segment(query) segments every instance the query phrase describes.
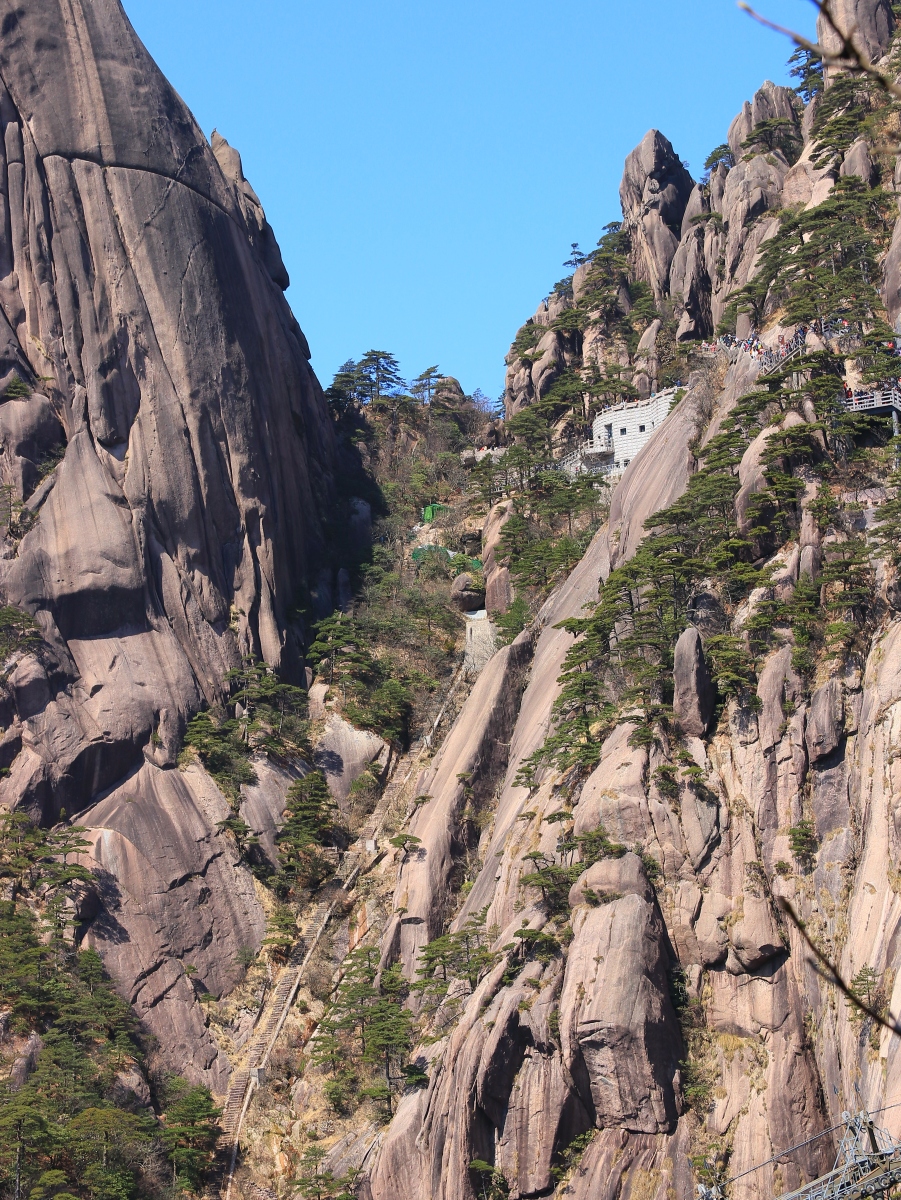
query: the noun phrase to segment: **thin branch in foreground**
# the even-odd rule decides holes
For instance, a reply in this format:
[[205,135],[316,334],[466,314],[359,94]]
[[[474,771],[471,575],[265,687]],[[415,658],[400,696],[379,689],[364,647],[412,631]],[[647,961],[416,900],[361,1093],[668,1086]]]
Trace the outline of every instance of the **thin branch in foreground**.
[[771,21],[759,14],[743,0],[739,0],[738,6],[760,24],[789,38],[797,46],[816,56],[824,65],[863,74],[871,78],[888,93],[897,99],[901,99],[901,86],[890,76],[876,67],[855,40],[856,26],[847,32],[840,29],[832,13],[829,0],[812,0],[820,14],[842,43],[837,53],[829,53],[820,43],[811,41],[795,31]]
[[901,1035],[901,1025],[891,1016],[885,1017],[861,999],[844,980],[836,967],[810,937],[804,923],[788,900],[781,896],[778,902],[783,911],[798,931],[804,941],[815,957],[807,960],[821,976],[838,988],[851,1004],[883,1028],[897,1035]]

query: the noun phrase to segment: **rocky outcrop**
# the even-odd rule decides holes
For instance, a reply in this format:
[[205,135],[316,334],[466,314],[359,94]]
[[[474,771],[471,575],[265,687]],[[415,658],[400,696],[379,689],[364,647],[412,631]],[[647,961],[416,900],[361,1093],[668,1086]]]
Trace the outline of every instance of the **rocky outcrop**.
[[230,1069],[208,1029],[198,995],[207,991],[218,998],[240,980],[239,951],[259,949],[265,928],[265,914],[254,890],[252,877],[240,863],[234,842],[215,827],[231,813],[225,799],[201,769],[162,771],[146,762],[139,771],[80,817],[90,847],[82,861],[93,870],[98,881],[100,911],[86,929],[85,940],[100,951],[113,978],[119,982],[145,1027],[157,1038],[166,1061],[222,1092]]
[[867,142],[861,138],[854,142],[845,154],[839,172],[841,176],[858,176],[868,185],[872,185],[875,181],[875,168]]
[[[26,513],[6,534],[0,558],[2,599],[35,615],[45,646],[12,671],[0,802],[54,822],[63,808],[89,825],[105,882],[102,909],[89,931],[121,987],[159,1038],[171,1066],[220,1087],[226,1068],[206,1029],[194,989],[202,985],[218,996],[235,982],[232,965],[241,946],[259,946],[263,920],[248,871],[215,830],[226,804],[199,768],[183,776],[174,767],[186,721],[200,706],[222,698],[223,675],[249,653],[296,679],[303,679],[299,642],[287,614],[314,561],[331,490],[333,435],[306,343],[282,293],[288,281],[275,238],[235,151],[217,134],[211,146],[138,40],[117,0],[44,0],[25,6],[0,1],[0,382],[17,375],[34,389],[29,397],[0,401],[0,475]],[[191,983],[180,965],[187,960],[199,969]]]
[[797,96],[790,88],[778,86],[767,80],[755,94],[751,102],[745,102],[740,113],[735,117],[730,125],[727,139],[736,163],[740,161],[746,153],[745,143],[756,128],[766,122],[778,120],[786,122],[800,142],[801,138],[800,120],[803,108]]
[[702,738],[707,731],[713,714],[715,692],[705,660],[700,634],[694,627],[689,627],[680,636],[676,643],[674,654],[674,715],[678,726],[685,735]]
[[[682,344],[712,337],[724,316],[730,294],[753,278],[760,246],[778,229],[778,218],[766,216],[789,204],[822,202],[837,176],[833,168],[814,168],[809,118],[814,106],[805,109],[794,91],[767,81],[732,121],[727,139],[733,162],[719,161],[703,184],[696,184],[663,133],[651,129],[627,158],[620,190],[622,229],[628,239],[631,280],[649,285],[658,310],[675,321],[666,336]],[[624,373],[643,398],[656,388],[658,365],[656,346],[664,322],[658,317],[640,332],[638,347],[630,353],[621,337],[607,329],[609,314],[594,313],[578,327],[537,332],[575,304],[587,305],[590,264],[579,265],[572,278],[572,299],[566,293],[549,297],[519,334],[531,333],[532,351],[510,350],[504,399],[509,417],[541,397],[565,367],[609,367]],[[873,167],[862,145],[849,151],[844,172],[872,177]],[[628,288],[622,287],[615,303],[619,319],[628,315],[633,305]],[[738,331],[743,337],[750,325],[746,315],[740,315]],[[753,134],[762,126],[766,127],[756,141]]]
[[314,760],[316,766],[324,773],[333,796],[341,806],[347,799],[353,782],[369,769],[380,778],[387,769],[390,756],[390,748],[384,740],[373,732],[354,728],[346,719],[330,711],[326,718],[325,727],[316,744]]
[[472,612],[485,607],[486,595],[485,591],[476,577],[471,572],[463,572],[454,579],[451,586],[451,603],[462,612]]
[[650,130],[627,158],[620,190],[624,227],[631,236],[634,277],[650,284],[658,303],[667,294],[670,268],[678,246],[685,209],[694,186],[694,182],[666,137],[656,130]]
[[560,998],[560,1033],[563,1062],[571,1078],[589,1080],[592,1108],[599,1124],[616,1126],[632,1132],[661,1133],[674,1131],[680,1106],[673,1084],[682,1050],[679,1028],[668,995],[667,970],[670,965],[659,915],[654,903],[634,892],[595,907],[577,907],[572,920],[574,938],[570,947]]

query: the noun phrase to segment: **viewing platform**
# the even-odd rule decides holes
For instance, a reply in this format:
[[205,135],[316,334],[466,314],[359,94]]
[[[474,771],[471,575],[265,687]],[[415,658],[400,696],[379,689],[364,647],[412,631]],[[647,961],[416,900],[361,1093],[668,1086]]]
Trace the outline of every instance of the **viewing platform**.
[[847,412],[897,413],[901,411],[901,389],[894,387],[865,392],[849,397],[843,396],[842,401]]

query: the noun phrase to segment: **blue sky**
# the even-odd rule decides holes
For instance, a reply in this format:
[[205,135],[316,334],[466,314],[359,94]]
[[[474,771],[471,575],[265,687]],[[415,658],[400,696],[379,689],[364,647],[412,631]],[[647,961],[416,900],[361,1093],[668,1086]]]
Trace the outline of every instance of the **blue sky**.
[[[729,0],[417,0],[123,0],[138,33],[209,136],[215,126],[242,154],[245,170],[274,226],[292,282],[288,297],[311,345],[314,366],[325,386],[342,361],[373,347],[394,352],[408,378],[432,364],[495,397],[503,389],[503,358],[517,329],[565,271],[571,241],[593,248],[606,222],[619,218],[618,187],[624,158],[651,126],[664,131],[697,178],[708,150],[725,139],[728,122],[765,78],[787,83],[788,42],[756,25]],[[802,0],[758,0],[765,15],[811,33],[813,7]]]

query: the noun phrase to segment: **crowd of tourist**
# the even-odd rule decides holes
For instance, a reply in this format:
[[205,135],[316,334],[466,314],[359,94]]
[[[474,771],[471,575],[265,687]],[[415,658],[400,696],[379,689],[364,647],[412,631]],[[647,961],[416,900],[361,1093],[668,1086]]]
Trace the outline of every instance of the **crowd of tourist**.
[[[846,336],[854,332],[851,323],[843,318],[832,318],[823,320],[817,319],[810,323],[797,326],[794,335],[780,334],[775,345],[767,346],[762,343],[759,333],[753,328],[742,340],[730,334],[723,335],[715,341],[702,341],[700,346],[701,354],[713,355],[720,349],[729,350],[736,347],[739,354],[746,354],[755,359],[763,358],[775,362],[785,358],[804,343],[809,332],[826,339]],[[901,351],[895,342],[895,352],[901,355]]]

